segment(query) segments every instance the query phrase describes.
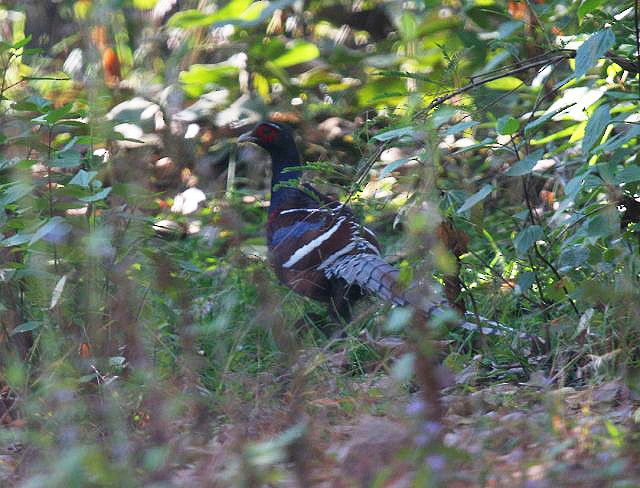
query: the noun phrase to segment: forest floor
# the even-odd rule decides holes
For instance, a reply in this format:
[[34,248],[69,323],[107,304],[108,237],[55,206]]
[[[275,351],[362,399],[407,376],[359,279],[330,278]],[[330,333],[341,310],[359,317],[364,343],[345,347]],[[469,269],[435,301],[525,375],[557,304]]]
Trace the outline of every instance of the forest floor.
[[[407,391],[388,375],[374,374],[349,380],[342,376],[327,377],[322,387],[317,382],[297,392],[306,400],[306,446],[294,444],[295,449],[305,449],[309,455],[305,464],[304,485],[327,487],[373,487],[400,488],[422,486],[471,487],[618,487],[640,486],[640,473],[634,448],[628,445],[629,439],[635,439],[633,431],[640,407],[640,400],[624,384],[614,381],[586,387],[550,387],[544,385],[544,378],[532,378],[528,383],[500,383],[483,386],[470,386],[467,371],[455,377],[458,384],[445,390],[442,400],[446,407],[444,443],[447,447],[446,457],[426,457],[440,481],[432,483],[416,482],[415,463],[408,462],[419,438],[420,425],[411,413],[420,393]],[[178,486],[199,486],[203,479],[217,479],[225,487],[225,472],[230,464],[232,447],[240,439],[232,423],[224,427],[218,436],[209,443],[202,458],[191,466],[177,471],[173,481]],[[276,437],[296,409],[285,399],[293,397],[284,394],[286,407],[268,407],[257,405],[250,415],[254,431],[249,434],[269,438],[271,443],[285,442],[286,433]],[[261,486],[299,487],[301,483],[292,465],[284,463],[275,483]],[[255,445],[257,452],[268,448],[267,444]]]
[[[533,375],[527,383],[507,382],[481,385],[473,379],[474,372],[468,369],[455,376],[455,383],[443,392],[446,456],[424,457],[441,480],[436,484],[416,484],[415,455],[420,437],[419,422],[411,415],[420,395],[380,371],[351,376],[339,373],[343,356],[323,356],[324,365],[335,366],[316,369],[304,382],[286,381],[265,372],[248,381],[242,408],[227,411],[212,429],[217,434],[204,440],[189,429],[190,418],[176,419],[170,443],[176,454],[176,459],[162,486],[217,487],[237,486],[245,465],[260,473],[259,481],[245,486],[284,487],[316,486],[323,487],[374,487],[399,488],[420,486],[489,487],[523,486],[529,488],[556,487],[640,487],[640,474],[634,448],[629,443],[640,412],[640,400],[624,384],[615,381],[582,387],[549,387],[542,376]],[[23,474],[29,471],[30,446],[0,444],[0,486],[19,486]]]

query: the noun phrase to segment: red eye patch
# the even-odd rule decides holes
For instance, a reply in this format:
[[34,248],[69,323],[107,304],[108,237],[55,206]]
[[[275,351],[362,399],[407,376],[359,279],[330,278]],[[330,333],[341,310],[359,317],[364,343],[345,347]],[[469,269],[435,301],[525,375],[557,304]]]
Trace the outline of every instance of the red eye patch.
[[278,131],[269,125],[264,124],[259,126],[255,129],[255,135],[261,140],[266,143],[273,142],[276,138],[278,134]]

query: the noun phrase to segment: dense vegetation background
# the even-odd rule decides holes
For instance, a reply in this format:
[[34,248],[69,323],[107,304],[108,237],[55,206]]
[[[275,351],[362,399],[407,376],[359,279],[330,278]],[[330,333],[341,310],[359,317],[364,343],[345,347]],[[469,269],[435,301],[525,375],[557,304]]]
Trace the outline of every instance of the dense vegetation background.
[[[447,0],[443,1],[249,0],[27,0],[0,3],[0,485],[28,487],[141,486],[417,486],[639,486],[639,237],[640,38],[637,1],[569,0]],[[392,309],[373,297],[362,304],[344,336],[328,338],[322,331],[329,320],[324,309],[279,286],[267,263],[264,230],[269,194],[269,159],[255,147],[236,145],[235,138],[265,116],[295,127],[310,181],[349,203],[380,236],[388,259],[399,267],[405,284],[431,278],[456,310],[494,319],[542,340],[522,340],[514,333],[492,338],[446,327],[453,315],[417,325],[409,310]]]

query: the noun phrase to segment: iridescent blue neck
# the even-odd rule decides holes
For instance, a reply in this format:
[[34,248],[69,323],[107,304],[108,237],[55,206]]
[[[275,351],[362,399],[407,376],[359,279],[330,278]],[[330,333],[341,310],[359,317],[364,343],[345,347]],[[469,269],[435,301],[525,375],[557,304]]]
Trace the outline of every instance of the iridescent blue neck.
[[286,185],[291,180],[298,180],[302,175],[302,171],[297,168],[301,165],[299,154],[294,144],[286,149],[271,152],[272,164],[272,172],[271,195],[270,211],[279,207],[286,203],[289,198],[292,191],[298,192],[299,190]]

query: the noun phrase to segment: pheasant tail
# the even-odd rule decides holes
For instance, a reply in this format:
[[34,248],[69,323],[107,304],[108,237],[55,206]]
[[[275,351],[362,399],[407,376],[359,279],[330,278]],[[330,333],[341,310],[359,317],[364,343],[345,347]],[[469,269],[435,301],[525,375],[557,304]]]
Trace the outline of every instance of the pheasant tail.
[[327,270],[327,274],[331,277],[341,278],[350,285],[357,285],[363,289],[397,305],[402,306],[409,304],[398,282],[399,271],[388,263],[379,254],[365,253],[360,253],[341,257]]

